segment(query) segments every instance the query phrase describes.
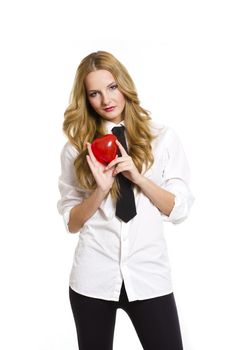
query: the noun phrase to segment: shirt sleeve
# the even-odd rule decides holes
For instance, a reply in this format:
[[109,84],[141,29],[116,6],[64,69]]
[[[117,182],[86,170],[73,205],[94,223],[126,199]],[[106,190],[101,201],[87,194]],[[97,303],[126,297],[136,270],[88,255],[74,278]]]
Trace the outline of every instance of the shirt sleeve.
[[173,208],[169,216],[162,213],[161,214],[164,221],[172,222],[174,224],[178,224],[184,221],[188,216],[192,205],[195,199],[191,191],[189,186],[190,176],[190,170],[189,166],[184,149],[176,132],[171,128],[169,128],[166,142],[165,143],[165,166],[163,174],[164,178],[164,183],[160,186],[175,195],[175,203]]
[[78,153],[75,147],[68,141],[64,146],[61,152],[60,158],[61,162],[61,173],[58,180],[58,186],[60,193],[60,198],[57,203],[57,207],[58,211],[63,217],[64,222],[66,230],[70,233],[68,226],[70,216],[70,212],[73,207],[82,202],[83,198],[83,191],[79,190],[77,184],[74,165],[74,161],[77,157]]

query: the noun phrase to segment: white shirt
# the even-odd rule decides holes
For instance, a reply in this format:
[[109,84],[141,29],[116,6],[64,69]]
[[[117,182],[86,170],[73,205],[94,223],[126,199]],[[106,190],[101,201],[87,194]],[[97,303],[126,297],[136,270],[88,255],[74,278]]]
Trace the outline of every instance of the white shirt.
[[[109,193],[105,198],[93,216],[88,219],[78,233],[78,243],[74,254],[72,267],[69,279],[69,285],[75,291],[86,296],[115,301],[119,300],[121,286],[123,279],[129,301],[142,300],[168,294],[173,290],[166,243],[163,233],[163,221],[168,221],[174,224],[178,224],[185,220],[195,199],[189,188],[189,167],[183,147],[175,131],[170,127],[162,125],[152,121],[151,125],[153,133],[156,133],[157,137],[152,143],[153,152],[155,159],[153,166],[147,171],[142,170],[143,175],[149,178],[159,186],[175,194],[175,204],[169,216],[162,213],[142,192],[138,194],[134,191],[137,211],[137,215],[127,223],[116,217],[114,204]],[[81,202],[91,193],[80,188],[76,180],[73,162],[79,153],[69,141],[64,145],[61,154],[61,174],[59,178],[59,188],[61,197],[57,204],[58,211],[63,216],[66,229],[69,233],[68,225],[70,209]],[[106,126],[109,134],[116,124],[106,120]],[[120,122],[119,126],[125,122]]]

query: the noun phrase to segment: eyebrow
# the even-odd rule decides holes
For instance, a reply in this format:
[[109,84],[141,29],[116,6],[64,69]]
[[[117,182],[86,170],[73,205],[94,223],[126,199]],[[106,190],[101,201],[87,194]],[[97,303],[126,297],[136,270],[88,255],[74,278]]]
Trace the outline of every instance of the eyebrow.
[[[109,87],[113,84],[117,82],[114,82],[116,81],[112,82],[108,85],[106,86]],[[100,90],[88,90],[88,92],[95,92]]]

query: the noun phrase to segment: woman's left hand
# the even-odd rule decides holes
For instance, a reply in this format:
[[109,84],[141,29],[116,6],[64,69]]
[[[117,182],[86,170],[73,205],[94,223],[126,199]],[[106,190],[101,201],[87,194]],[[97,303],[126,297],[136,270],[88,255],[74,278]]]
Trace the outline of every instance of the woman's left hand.
[[118,146],[122,156],[117,156],[119,157],[115,159],[110,162],[106,168],[105,171],[116,165],[115,169],[113,173],[114,177],[116,174],[121,173],[127,178],[134,183],[137,184],[142,176],[138,171],[132,159],[118,140],[116,140],[116,142]]

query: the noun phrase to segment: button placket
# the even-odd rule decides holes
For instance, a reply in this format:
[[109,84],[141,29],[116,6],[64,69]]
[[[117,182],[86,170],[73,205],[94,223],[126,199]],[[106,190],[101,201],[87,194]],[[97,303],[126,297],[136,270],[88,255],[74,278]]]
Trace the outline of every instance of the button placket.
[[127,223],[123,222],[122,221],[121,239],[121,267],[125,267],[126,265],[128,254],[128,238],[129,228],[130,222]]

